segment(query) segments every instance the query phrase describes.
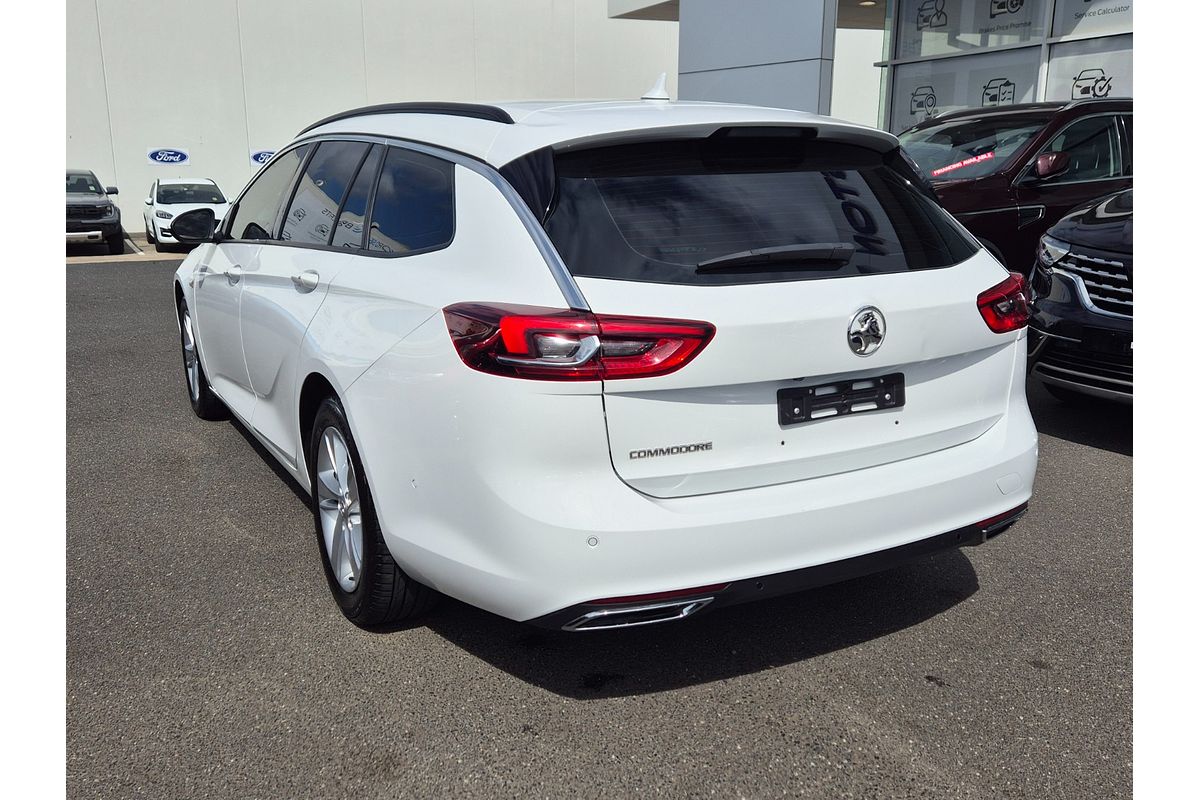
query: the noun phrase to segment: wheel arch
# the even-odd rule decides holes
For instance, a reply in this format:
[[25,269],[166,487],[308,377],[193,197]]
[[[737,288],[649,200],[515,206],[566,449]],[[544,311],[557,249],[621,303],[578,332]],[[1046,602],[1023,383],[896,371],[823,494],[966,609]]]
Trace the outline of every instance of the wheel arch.
[[177,325],[177,329],[182,330],[182,324],[180,312],[180,306],[181,302],[187,302],[190,308],[192,303],[188,297],[181,282],[177,276],[173,283],[174,305],[174,313],[173,315]]
[[308,477],[307,451],[310,433],[318,410],[323,400],[332,396],[343,403],[341,395],[328,377],[320,372],[312,371],[305,377],[298,395],[297,412],[298,440],[300,444],[297,455],[298,466],[302,466],[302,473]]

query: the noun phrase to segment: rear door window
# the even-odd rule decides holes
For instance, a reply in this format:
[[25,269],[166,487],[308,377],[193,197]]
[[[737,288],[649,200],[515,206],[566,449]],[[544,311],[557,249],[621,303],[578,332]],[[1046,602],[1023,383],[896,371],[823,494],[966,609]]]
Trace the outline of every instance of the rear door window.
[[557,194],[545,227],[571,272],[577,276],[678,284],[729,284],[839,277],[945,267],[965,260],[977,249],[930,198],[888,164],[900,151],[885,155],[850,145],[774,137],[711,139],[614,146],[561,154],[555,160]]
[[354,142],[325,141],[319,144],[298,182],[279,239],[296,243],[324,245],[329,242],[341,202],[370,146],[366,143]]

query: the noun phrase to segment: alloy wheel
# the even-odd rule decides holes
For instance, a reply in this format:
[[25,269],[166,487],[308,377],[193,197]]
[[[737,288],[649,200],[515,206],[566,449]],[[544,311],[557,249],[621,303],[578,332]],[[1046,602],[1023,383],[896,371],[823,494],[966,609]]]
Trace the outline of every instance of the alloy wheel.
[[353,592],[360,583],[363,558],[363,534],[360,498],[356,475],[347,444],[342,434],[336,427],[330,426],[321,433],[316,462],[316,487],[322,536],[332,573],[343,591]]
[[182,344],[185,369],[190,395],[193,401],[198,401],[200,393],[200,386],[199,363],[196,348],[194,330],[189,310],[184,306],[182,313],[181,326],[183,340]]

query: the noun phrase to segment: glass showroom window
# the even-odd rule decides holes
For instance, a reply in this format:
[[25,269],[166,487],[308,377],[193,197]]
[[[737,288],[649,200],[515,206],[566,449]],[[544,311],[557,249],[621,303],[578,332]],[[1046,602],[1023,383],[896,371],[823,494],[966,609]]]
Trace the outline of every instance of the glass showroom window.
[[903,59],[962,52],[1039,41],[1045,36],[1045,0],[922,0],[901,0],[896,28],[897,36],[896,58]]
[[889,5],[886,51],[892,58],[877,64],[884,68],[888,90],[881,120],[895,133],[942,112],[965,108],[1011,105],[1048,100],[1075,100],[1132,97],[1132,0],[893,0]]
[[968,107],[1012,105],[1018,103],[1032,102],[1036,99],[1038,75],[1037,48],[1022,48],[1013,50],[898,65],[893,71],[892,131],[899,132],[941,112]]
[[1073,100],[1102,99],[1108,97],[1131,97],[1133,92],[1132,73],[1132,35],[1108,37],[1064,42],[1052,46],[1047,77],[1046,100]]

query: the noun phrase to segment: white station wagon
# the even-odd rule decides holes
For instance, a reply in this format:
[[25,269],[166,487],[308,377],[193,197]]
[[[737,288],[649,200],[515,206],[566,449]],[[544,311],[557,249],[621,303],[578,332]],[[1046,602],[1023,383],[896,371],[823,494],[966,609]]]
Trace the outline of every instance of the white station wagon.
[[1036,473],[1037,439],[1024,394],[1028,305],[1024,280],[1008,272],[940,207],[891,134],[805,113],[748,106],[647,100],[628,102],[382,105],[337,114],[310,127],[275,155],[237,199],[218,229],[211,209],[180,214],[171,223],[177,240],[200,243],[176,272],[175,294],[188,390],[195,413],[205,419],[236,415],[309,494],[327,582],[347,618],[372,627],[417,615],[441,592],[502,616],[556,629],[593,630],[661,622],[876,571],[940,549],[981,544],[1024,513]]

